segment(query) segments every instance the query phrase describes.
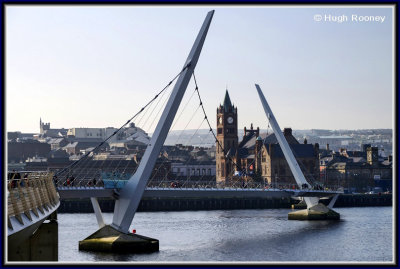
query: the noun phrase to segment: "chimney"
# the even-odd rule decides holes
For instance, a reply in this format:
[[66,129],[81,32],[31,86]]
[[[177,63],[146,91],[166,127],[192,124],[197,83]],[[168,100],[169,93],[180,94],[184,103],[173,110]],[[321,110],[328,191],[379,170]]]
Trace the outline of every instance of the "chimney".
[[367,148],[367,161],[370,165],[374,165],[378,163],[378,148],[376,147],[371,147]]
[[317,143],[314,144],[314,150],[317,157],[318,155],[320,160],[320,156],[321,154],[319,152],[319,144]]
[[259,127],[257,127],[256,133],[256,137],[258,137],[260,132],[259,131]]
[[283,132],[285,137],[288,136],[292,135],[292,129],[290,128],[284,128],[284,131]]
[[251,130],[253,130],[253,123],[251,123]]

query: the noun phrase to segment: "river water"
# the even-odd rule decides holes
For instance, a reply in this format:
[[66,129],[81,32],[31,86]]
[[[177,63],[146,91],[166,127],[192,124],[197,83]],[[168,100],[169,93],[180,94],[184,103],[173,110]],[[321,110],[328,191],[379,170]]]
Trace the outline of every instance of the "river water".
[[[148,254],[117,254],[86,252],[78,250],[78,243],[98,229],[95,214],[58,214],[59,230],[59,262],[66,262],[207,262],[231,262],[235,261],[250,262],[292,262],[296,261],[339,262],[391,262],[393,258],[393,232],[392,207],[364,207],[362,208],[340,208],[334,209],[341,214],[341,221],[288,221],[287,216],[291,209],[234,210],[196,211],[174,212],[141,212],[136,214],[131,229],[136,229],[138,234],[158,239],[160,247],[159,252]],[[112,214],[107,212],[104,216],[107,223],[111,222]]]

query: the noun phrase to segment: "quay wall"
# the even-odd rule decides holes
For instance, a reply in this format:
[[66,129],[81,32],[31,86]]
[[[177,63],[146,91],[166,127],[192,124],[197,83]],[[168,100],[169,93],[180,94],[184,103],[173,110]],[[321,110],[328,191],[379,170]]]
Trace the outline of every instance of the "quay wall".
[[[219,210],[242,209],[264,209],[289,208],[300,201],[286,197],[276,198],[254,198],[250,197],[242,198],[172,198],[143,198],[140,203],[138,208],[138,212],[173,211],[198,210]],[[334,207],[353,207],[376,206],[392,206],[392,194],[344,194],[339,196]],[[62,201],[58,210],[59,213],[94,213],[93,208],[89,199],[67,199]],[[98,198],[99,204],[103,212],[113,212],[114,208],[114,200],[110,198]],[[324,203],[327,204],[330,200],[325,200]]]

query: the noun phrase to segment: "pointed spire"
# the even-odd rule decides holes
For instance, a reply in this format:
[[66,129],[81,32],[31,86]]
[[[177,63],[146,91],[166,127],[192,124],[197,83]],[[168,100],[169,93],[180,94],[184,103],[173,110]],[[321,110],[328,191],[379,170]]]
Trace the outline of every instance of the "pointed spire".
[[229,95],[228,91],[226,88],[226,92],[223,105],[224,107],[225,112],[227,112],[231,109],[232,105]]

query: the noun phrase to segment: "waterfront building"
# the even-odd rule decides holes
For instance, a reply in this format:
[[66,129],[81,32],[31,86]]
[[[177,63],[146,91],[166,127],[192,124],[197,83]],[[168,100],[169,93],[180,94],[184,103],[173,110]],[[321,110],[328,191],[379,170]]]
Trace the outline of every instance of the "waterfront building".
[[346,189],[360,192],[364,192],[376,187],[380,187],[384,190],[392,190],[392,157],[391,155],[384,159],[379,156],[378,147],[372,147],[368,144],[363,146],[363,151],[348,151],[343,148],[338,151],[340,152],[333,152],[328,156],[322,157],[320,160],[320,180],[328,185],[336,185],[344,187]]
[[209,160],[201,161],[194,159],[191,160],[186,162],[179,162],[177,161],[171,162],[171,172],[173,177],[178,180],[184,180],[188,179],[195,180],[200,180],[205,181],[215,177],[215,162]]
[[[274,134],[262,133],[261,135],[259,127],[255,129],[251,123],[250,129],[244,128],[244,135],[240,143],[238,140],[237,109],[231,102],[228,91],[226,91],[224,101],[217,109],[217,133],[216,154],[216,177],[217,183],[221,183],[226,182],[235,178],[240,178],[246,181],[250,180],[261,181],[267,184],[296,184],[290,169],[276,138]],[[305,176],[312,182],[318,180],[319,176],[319,145],[308,144],[306,140],[301,145],[293,135],[291,128],[285,128],[283,132]]]
[[[76,141],[80,142],[87,141],[91,141],[95,142],[99,141],[101,142],[109,137],[119,129],[112,127],[108,127],[106,128],[72,128],[68,129],[67,136],[69,141]],[[150,142],[150,138],[146,132],[140,128],[136,127],[134,123],[131,123],[128,127],[124,128],[114,136],[107,141],[109,144],[114,143],[124,142],[131,141],[136,141],[146,145]]]

